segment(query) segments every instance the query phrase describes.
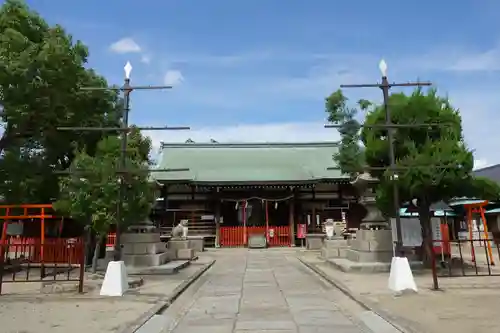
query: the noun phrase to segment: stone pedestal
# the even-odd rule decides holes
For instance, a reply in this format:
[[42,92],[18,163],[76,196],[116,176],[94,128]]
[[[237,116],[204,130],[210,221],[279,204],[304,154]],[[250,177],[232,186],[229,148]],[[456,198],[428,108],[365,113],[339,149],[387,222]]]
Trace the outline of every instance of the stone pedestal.
[[372,187],[379,181],[365,172],[357,177],[352,183],[357,189],[360,194],[359,203],[366,207],[367,213],[361,222],[360,229],[356,233],[356,238],[345,243],[346,247],[340,247],[340,244],[330,246],[337,246],[337,250],[324,248],[323,252],[327,255],[332,255],[327,260],[342,271],[372,272],[389,271],[391,261],[393,256],[392,241],[392,234],[389,225],[376,205],[375,194]]
[[203,236],[188,236],[189,246],[189,248],[193,249],[196,252],[201,252],[205,251],[204,247],[205,237]]
[[248,237],[248,248],[266,248],[267,246],[267,242],[266,235],[264,234],[253,234]]
[[351,240],[351,246],[346,252],[346,258],[351,261],[365,263],[374,262],[387,263],[391,262],[393,254],[392,241],[392,235],[391,230],[358,230],[356,233],[356,239]]
[[123,244],[122,255],[123,260],[127,266],[140,267],[157,266],[165,264],[169,261],[169,256],[166,251],[166,244],[161,242],[159,233],[152,232],[150,233],[124,233],[121,237],[121,243]]
[[306,249],[309,250],[321,250],[321,249],[323,245],[323,241],[327,235],[323,234],[307,234],[306,237]]
[[335,258],[346,258],[346,252],[349,248],[349,241],[342,238],[334,238],[332,239],[325,239],[322,246],[321,250],[321,254],[322,258],[326,259]]
[[167,244],[168,250],[168,256],[173,260],[191,260],[195,258],[195,254],[194,250],[190,246],[190,239],[174,239],[176,238],[170,240]]

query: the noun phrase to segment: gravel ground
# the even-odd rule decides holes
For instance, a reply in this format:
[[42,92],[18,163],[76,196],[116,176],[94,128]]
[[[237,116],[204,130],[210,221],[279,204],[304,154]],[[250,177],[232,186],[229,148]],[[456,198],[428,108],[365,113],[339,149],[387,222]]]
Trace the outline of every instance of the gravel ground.
[[[143,276],[144,285],[134,290],[129,291],[125,296],[118,298],[106,298],[98,296],[98,289],[91,290],[82,296],[74,293],[49,293],[45,294],[40,292],[41,283],[13,283],[4,285],[4,294],[0,296],[0,320],[2,333],[80,333],[97,332],[102,333],[119,332],[169,294],[180,284],[196,272],[204,262],[200,259],[200,262],[189,266],[175,275],[165,276]],[[88,285],[93,284],[89,280]]]

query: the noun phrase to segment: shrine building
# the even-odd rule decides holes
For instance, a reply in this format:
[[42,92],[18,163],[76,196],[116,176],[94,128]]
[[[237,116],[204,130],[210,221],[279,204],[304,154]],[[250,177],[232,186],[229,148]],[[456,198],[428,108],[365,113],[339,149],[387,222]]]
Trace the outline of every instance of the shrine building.
[[[189,235],[205,236],[206,246],[234,247],[247,245],[249,236],[256,234],[264,235],[269,246],[293,246],[301,243],[306,234],[311,235],[322,233],[323,223],[328,219],[347,222],[348,228],[357,228],[366,211],[357,201],[357,194],[348,177],[335,168],[333,156],[339,150],[336,142],[312,143],[162,143],[157,171],[151,173],[152,178],[160,185],[161,193],[152,215],[153,220],[165,234],[169,234],[173,226],[186,218],[189,222]],[[179,171],[160,171],[169,169]]]

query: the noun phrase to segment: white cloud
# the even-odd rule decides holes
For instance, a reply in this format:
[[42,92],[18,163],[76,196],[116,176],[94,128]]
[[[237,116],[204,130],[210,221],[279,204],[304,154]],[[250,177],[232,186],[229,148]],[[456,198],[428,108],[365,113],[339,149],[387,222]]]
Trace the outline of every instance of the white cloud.
[[179,84],[183,82],[184,80],[184,78],[182,74],[179,70],[168,70],[165,75],[164,78],[164,84],[174,86]]
[[402,57],[396,60],[398,67],[407,69],[410,68],[414,70],[446,71],[465,72],[479,72],[491,70],[495,71],[500,70],[500,45],[496,45],[486,50],[477,50],[472,47],[468,47],[453,45],[447,45],[449,46],[436,48],[427,52],[425,51],[421,54]]
[[188,139],[192,139],[196,142],[209,142],[213,139],[221,143],[234,142],[312,142],[337,141],[340,137],[337,130],[324,128],[324,123],[310,122],[290,122],[286,123],[245,124],[223,126],[203,127],[194,127],[190,130],[182,131],[144,131],[152,139],[155,150],[159,150],[160,142],[173,142],[175,143],[184,142]]
[[140,61],[145,64],[149,64],[151,61],[151,57],[149,55],[145,54],[144,53],[141,57]]
[[132,38],[128,37],[127,38],[123,38],[115,42],[110,45],[110,50],[116,53],[122,54],[131,53],[137,53],[141,52],[141,48]]

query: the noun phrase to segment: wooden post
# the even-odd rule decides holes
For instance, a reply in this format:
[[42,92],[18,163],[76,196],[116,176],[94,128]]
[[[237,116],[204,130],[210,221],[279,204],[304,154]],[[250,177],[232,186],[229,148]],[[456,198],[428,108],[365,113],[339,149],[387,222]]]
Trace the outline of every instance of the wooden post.
[[494,260],[492,253],[492,250],[490,241],[488,233],[487,221],[485,216],[484,213],[484,206],[480,206],[480,212],[483,225],[483,230],[485,239],[487,244],[488,254],[490,258],[490,263],[491,265],[495,265]]
[[471,247],[471,251],[472,261],[475,262],[475,253],[473,237],[472,215],[472,209],[471,207],[467,207],[467,223],[469,231],[469,235]]
[[[160,219],[160,223],[161,223],[160,227],[169,225],[168,224],[168,186],[164,184],[161,190],[163,199],[162,206],[162,211]],[[175,219],[172,224],[173,225],[175,225]]]
[[243,245],[246,246],[247,244],[247,235],[246,218],[246,214],[247,202],[245,201],[243,201],[242,213],[243,225],[243,229],[244,233],[243,238]]
[[215,215],[216,233],[215,246],[216,248],[220,247],[220,227],[221,207],[221,202],[219,197],[216,198],[215,207]]
[[316,215],[316,208],[313,202],[312,213],[311,219],[311,223],[313,227],[313,229],[312,227],[314,233],[317,233],[318,230],[317,229],[316,220],[317,222]]
[[265,223],[266,241],[268,247],[269,245],[269,215],[268,206],[268,202],[269,201],[265,200]]
[[289,230],[290,246],[295,246],[295,230],[294,217],[295,199],[293,198],[292,197],[289,201]]
[[40,270],[41,278],[44,278],[45,276],[44,256],[45,233],[45,208],[41,208],[41,252],[40,250],[41,258],[41,268]]

